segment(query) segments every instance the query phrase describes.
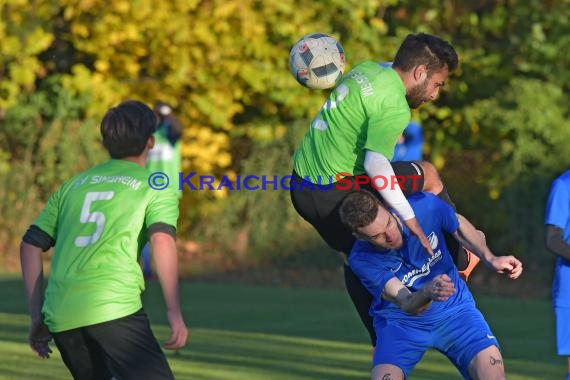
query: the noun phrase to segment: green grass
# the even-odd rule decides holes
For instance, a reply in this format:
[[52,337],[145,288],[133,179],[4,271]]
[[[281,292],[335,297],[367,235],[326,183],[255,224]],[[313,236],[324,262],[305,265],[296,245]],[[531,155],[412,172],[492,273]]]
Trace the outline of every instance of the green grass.
[[[210,380],[307,380],[321,379],[334,380],[369,379],[371,352],[366,335],[345,293],[339,290],[286,289],[218,284],[197,284],[187,283],[182,285],[183,304],[190,333],[189,344],[178,353],[166,352],[177,379]],[[501,343],[509,379],[562,379],[564,372],[564,361],[555,354],[552,310],[548,300],[535,300],[477,297],[479,305]],[[21,281],[17,277],[0,277],[0,379],[68,379],[69,375],[55,347],[53,357],[45,361],[35,357],[26,343],[28,321]],[[459,374],[440,353],[429,351],[412,374],[411,379],[460,379]],[[163,342],[169,337],[159,285],[151,283],[145,294],[146,309],[150,316],[157,336]]]

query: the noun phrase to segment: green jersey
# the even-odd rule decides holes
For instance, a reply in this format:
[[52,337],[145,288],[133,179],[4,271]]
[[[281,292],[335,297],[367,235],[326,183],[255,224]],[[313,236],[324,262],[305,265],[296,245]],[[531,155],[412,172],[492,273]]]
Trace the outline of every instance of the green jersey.
[[391,68],[382,66],[375,62],[367,61],[354,67],[342,80],[331,94],[312,123],[294,157],[294,168],[297,174],[304,178],[308,176],[313,183],[328,183],[331,176],[334,182],[340,173],[348,173],[352,175],[365,174],[364,165],[365,149],[380,153],[390,160],[393,156],[396,143],[406,127],[411,116],[404,85],[398,73]]
[[[166,127],[160,127],[155,134],[155,145],[150,151],[147,159],[147,163],[146,167],[152,172],[163,172],[168,176],[170,183],[170,187],[178,189],[179,187],[179,172],[181,172],[181,141],[177,140],[173,145],[167,137]],[[182,197],[182,190],[178,191],[178,196]]]
[[161,191],[151,189],[147,183],[150,171],[134,163],[124,160],[111,160],[76,176],[64,184],[49,200],[46,206],[34,224],[56,240],[44,305],[42,310],[45,322],[52,332],[58,332],[117,319],[134,313],[142,307],[140,295],[144,289],[144,281],[138,259],[142,247],[147,240],[146,228],[156,223],[162,223],[176,227],[178,216],[178,199],[175,191],[166,189]]

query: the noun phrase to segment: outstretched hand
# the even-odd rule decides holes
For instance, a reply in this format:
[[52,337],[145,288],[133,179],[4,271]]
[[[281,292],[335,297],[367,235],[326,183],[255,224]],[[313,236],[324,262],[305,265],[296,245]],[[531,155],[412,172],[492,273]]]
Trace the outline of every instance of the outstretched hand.
[[523,270],[522,262],[515,257],[511,255],[507,256],[500,256],[493,258],[490,262],[491,266],[500,274],[508,274],[510,279],[516,279],[522,274]]
[[403,221],[408,228],[412,233],[414,235],[418,238],[422,246],[425,248],[429,255],[433,255],[433,250],[430,243],[425,234],[423,230],[419,224],[416,217]]

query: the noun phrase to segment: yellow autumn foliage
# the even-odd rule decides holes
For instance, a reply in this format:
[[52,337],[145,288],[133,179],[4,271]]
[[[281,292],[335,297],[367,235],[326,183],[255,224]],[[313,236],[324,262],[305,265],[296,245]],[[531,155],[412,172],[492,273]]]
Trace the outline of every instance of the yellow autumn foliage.
[[[110,2],[94,0],[66,0],[41,2],[33,6],[24,0],[2,0],[0,9],[7,19],[0,21],[0,66],[4,76],[0,77],[0,108],[7,109],[15,105],[20,95],[33,92],[37,81],[51,75],[61,75],[63,88],[78,96],[88,95],[90,100],[84,117],[98,119],[107,108],[127,98],[136,98],[151,104],[160,99],[172,103],[185,127],[182,153],[187,168],[203,172],[227,173],[237,158],[231,155],[232,133],[248,136],[252,141],[273,139],[283,135],[284,120],[306,117],[321,107],[326,92],[312,92],[298,85],[289,73],[288,64],[289,49],[300,36],[312,32],[325,32],[341,38],[339,31],[351,29],[357,41],[366,31],[380,29],[383,24],[375,10],[394,1],[369,0],[365,2],[331,0],[327,6],[318,2],[308,4],[300,0],[278,1],[243,0],[172,0],[160,2],[149,0],[119,0]],[[347,35],[345,46],[350,46]]]

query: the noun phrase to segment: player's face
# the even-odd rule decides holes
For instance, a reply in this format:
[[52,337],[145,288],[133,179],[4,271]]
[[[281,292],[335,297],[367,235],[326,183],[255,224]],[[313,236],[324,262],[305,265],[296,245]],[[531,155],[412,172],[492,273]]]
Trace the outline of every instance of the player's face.
[[408,90],[406,96],[410,108],[414,109],[418,108],[423,104],[437,99],[440,89],[444,86],[449,74],[447,67],[444,68],[428,77],[427,72],[424,74],[420,74],[418,78],[424,78],[423,80],[419,79],[417,84]]
[[384,249],[397,249],[401,247],[403,243],[403,240],[400,225],[395,217],[390,213],[381,207],[378,211],[376,218],[372,223],[367,226],[360,228],[357,234],[358,238],[368,241],[374,245]]

